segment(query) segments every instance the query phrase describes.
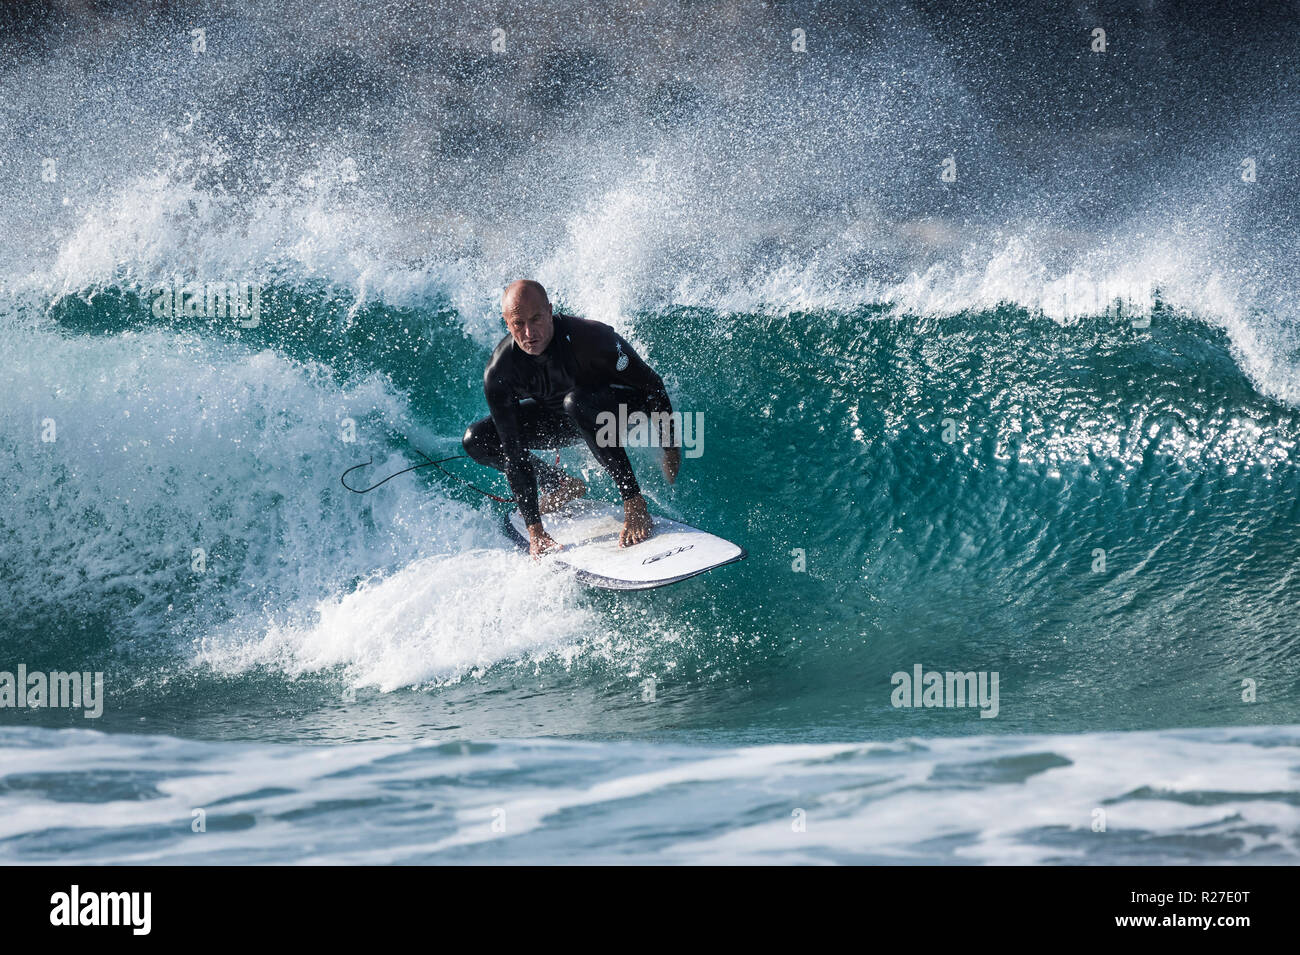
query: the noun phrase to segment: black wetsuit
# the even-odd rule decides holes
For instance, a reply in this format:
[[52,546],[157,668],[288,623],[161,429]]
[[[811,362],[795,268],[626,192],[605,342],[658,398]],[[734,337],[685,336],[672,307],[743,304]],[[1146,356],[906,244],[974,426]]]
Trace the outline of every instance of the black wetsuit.
[[[625,450],[618,444],[602,448],[597,442],[598,416],[605,410],[617,415],[620,403],[626,406],[626,415],[639,411],[646,415],[672,412],[663,381],[610,326],[591,320],[555,314],[553,338],[541,356],[529,356],[507,335],[495,349],[484,374],[484,390],[491,416],[473,423],[462,438],[465,450],[477,462],[505,472],[526,525],[540,523],[537,486],[539,477],[544,488],[554,487],[561,473],[530,453],[527,449],[556,448],[584,441],[615,482],[624,500],[641,493]],[[671,433],[660,438],[665,444],[674,440]]]

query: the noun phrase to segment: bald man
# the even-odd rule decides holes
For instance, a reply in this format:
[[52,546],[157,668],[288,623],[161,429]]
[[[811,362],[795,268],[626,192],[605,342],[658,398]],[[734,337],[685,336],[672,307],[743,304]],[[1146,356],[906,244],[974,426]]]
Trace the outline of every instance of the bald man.
[[[598,415],[607,411],[619,417],[619,404],[626,406],[624,419],[635,412],[672,414],[664,382],[612,328],[604,323],[554,313],[545,289],[533,280],[511,282],[503,294],[503,318],[509,332],[497,346],[485,370],[484,389],[490,415],[470,426],[462,439],[466,451],[476,462],[505,472],[530,536],[530,552],[534,558],[562,547],[545,532],[541,517],[587,492],[585,483],[531,454],[528,449],[555,448],[583,441],[614,481],[623,499],[625,521],[620,534],[619,546],[632,546],[652,536],[651,520],[624,447],[597,441]],[[660,438],[665,478],[673,484],[682,460],[669,422]]]

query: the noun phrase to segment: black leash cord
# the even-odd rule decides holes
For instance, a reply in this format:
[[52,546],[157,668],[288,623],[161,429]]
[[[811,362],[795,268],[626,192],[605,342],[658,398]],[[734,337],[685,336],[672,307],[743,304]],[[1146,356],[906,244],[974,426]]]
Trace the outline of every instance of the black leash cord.
[[464,478],[440,466],[446,462],[468,457],[467,455],[458,455],[436,460],[431,459],[417,448],[411,448],[424,459],[425,463],[415,465],[394,473],[375,484],[363,489],[355,488],[347,484],[345,478],[350,472],[369,466],[373,463],[373,457],[365,463],[356,465],[344,471],[340,478],[342,485],[351,492],[361,494],[370,492],[396,477],[409,472],[430,466],[436,467],[446,475],[466,485],[476,492],[501,503],[514,503],[514,498],[504,498],[477,487]]

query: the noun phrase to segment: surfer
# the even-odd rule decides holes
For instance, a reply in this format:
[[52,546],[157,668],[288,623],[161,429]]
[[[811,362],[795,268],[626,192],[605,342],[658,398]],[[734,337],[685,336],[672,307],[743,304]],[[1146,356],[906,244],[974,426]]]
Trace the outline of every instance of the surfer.
[[563,547],[546,533],[540,517],[587,493],[586,483],[528,453],[530,449],[561,447],[583,441],[614,481],[622,497],[625,518],[619,539],[620,547],[640,543],[652,535],[652,522],[620,437],[613,443],[597,441],[598,417],[605,411],[617,416],[620,403],[628,413],[665,414],[656,420],[667,423],[660,437],[665,478],[674,483],[682,458],[672,434],[671,405],[662,379],[636,353],[627,342],[605,323],[554,313],[544,286],[533,280],[517,280],[504,289],[502,315],[509,332],[496,347],[484,374],[484,390],[490,414],[469,427],[462,442],[471,459],[505,473],[530,536],[530,554],[535,558]]

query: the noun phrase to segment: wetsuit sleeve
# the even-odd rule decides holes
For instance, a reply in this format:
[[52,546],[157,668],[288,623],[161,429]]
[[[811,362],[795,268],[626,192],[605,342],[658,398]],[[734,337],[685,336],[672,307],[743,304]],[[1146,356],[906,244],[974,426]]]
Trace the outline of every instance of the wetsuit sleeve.
[[525,525],[540,523],[536,475],[532,466],[532,457],[523,444],[518,412],[518,399],[505,381],[496,374],[494,367],[489,367],[484,379],[484,390],[490,414],[499,436],[505,461],[504,470]]
[[[663,380],[635,351],[621,336],[611,330],[614,346],[605,352],[611,382],[635,387],[647,395],[647,405],[650,411],[671,412],[671,404]],[[626,362],[622,369],[617,368],[625,356]]]
[[662,436],[664,444],[676,444],[671,416],[672,406],[662,378],[643,360],[623,337],[610,328],[609,332],[610,340],[607,346],[601,350],[601,357],[607,368],[609,379],[612,383],[634,387],[646,395],[646,408],[651,413],[662,413],[667,415],[667,433]]

